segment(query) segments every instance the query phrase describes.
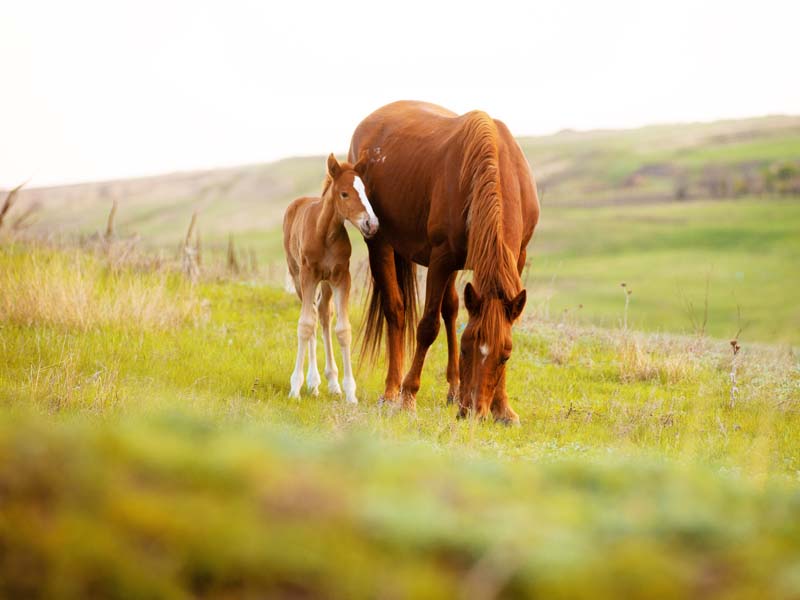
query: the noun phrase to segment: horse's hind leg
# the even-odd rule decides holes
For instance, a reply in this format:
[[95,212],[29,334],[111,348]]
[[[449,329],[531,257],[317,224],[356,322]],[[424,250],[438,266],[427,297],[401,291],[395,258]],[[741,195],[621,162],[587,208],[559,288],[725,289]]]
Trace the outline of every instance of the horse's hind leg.
[[334,287],[334,299],[336,307],[337,319],[335,330],[341,348],[344,374],[342,386],[344,390],[346,401],[353,404],[357,403],[356,392],[356,383],[353,375],[350,352],[352,341],[352,332],[348,312],[348,306],[350,286],[350,277],[349,270],[345,270],[341,278]]
[[455,285],[457,273],[455,271],[450,277],[445,287],[442,303],[441,313],[444,321],[448,348],[448,359],[446,375],[449,386],[446,403],[451,404],[457,400],[459,388],[459,361],[458,342],[456,334],[456,321],[458,310],[459,300]]
[[335,394],[341,394],[341,389],[338,382],[338,371],[333,351],[331,332],[331,305],[333,292],[329,283],[323,282],[321,285],[321,292],[318,301],[318,311],[322,330],[322,334],[325,353],[325,367],[324,374],[328,383],[328,391]]
[[403,298],[398,281],[393,248],[386,242],[372,239],[368,243],[370,268],[374,280],[373,285],[379,290],[382,297],[382,308],[386,322],[387,334],[388,367],[385,383],[385,390],[381,400],[389,402],[395,402],[400,391],[404,355],[403,338],[405,319],[405,308]]

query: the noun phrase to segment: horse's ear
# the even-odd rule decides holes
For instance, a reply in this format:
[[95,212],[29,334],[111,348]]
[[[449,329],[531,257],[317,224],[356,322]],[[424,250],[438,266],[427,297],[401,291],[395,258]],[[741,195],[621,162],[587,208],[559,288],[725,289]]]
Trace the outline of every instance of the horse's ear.
[[516,297],[510,301],[506,301],[506,311],[510,321],[513,322],[520,316],[524,308],[526,301],[526,290],[522,289]]
[[330,176],[335,179],[338,175],[341,169],[340,165],[332,152],[327,159],[327,171]]
[[465,287],[464,292],[464,302],[470,316],[475,316],[480,312],[481,300],[471,283],[472,282],[468,282]]
[[354,166],[354,170],[362,177],[366,174],[365,173],[368,163],[368,153],[365,149],[360,154],[357,162]]

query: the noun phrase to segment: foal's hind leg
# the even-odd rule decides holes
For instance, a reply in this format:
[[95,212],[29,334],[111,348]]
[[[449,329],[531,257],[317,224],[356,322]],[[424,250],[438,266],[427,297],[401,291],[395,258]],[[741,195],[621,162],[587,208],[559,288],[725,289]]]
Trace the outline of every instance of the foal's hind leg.
[[308,351],[309,361],[306,380],[306,385],[311,394],[315,396],[319,395],[319,386],[321,382],[321,377],[318,369],[316,352],[317,338],[317,307],[315,303],[313,306],[313,327],[310,339],[308,341]]
[[295,368],[290,380],[291,387],[289,396],[293,398],[299,398],[303,379],[303,370],[305,355],[316,329],[316,310],[314,304],[317,281],[310,272],[301,269],[300,278],[300,293],[302,305],[297,331],[298,343]]
[[336,394],[341,394],[341,389],[338,382],[338,369],[336,364],[332,346],[331,329],[332,289],[329,283],[323,282],[321,285],[321,291],[318,303],[318,310],[320,321],[322,328],[322,334],[325,353],[325,368],[324,372],[328,385],[329,392]]
[[356,384],[352,369],[350,351],[352,340],[352,335],[348,312],[348,305],[350,286],[350,277],[349,270],[345,270],[340,279],[334,287],[334,298],[337,314],[337,319],[335,331],[341,348],[344,374],[343,385],[346,401],[353,404],[357,403],[356,392]]

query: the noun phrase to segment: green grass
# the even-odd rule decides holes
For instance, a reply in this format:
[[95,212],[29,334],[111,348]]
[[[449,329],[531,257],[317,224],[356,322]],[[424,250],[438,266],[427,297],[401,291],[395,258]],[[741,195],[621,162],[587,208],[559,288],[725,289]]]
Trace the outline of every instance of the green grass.
[[630,206],[587,209],[543,207],[541,222],[529,251],[530,275],[528,285],[536,311],[557,318],[566,309],[582,321],[608,326],[618,326],[624,307],[623,281],[633,293],[630,298],[629,321],[634,327],[651,331],[694,332],[694,323],[702,322],[708,286],[708,315],[706,332],[721,338],[731,338],[741,326],[743,339],[800,345],[800,202],[748,199],[739,201],[672,203],[650,206]]
[[[354,408],[325,394],[293,402],[287,398],[299,308],[296,298],[276,289],[239,281],[205,282],[193,287],[171,273],[109,269],[103,257],[17,244],[0,245],[0,272],[25,281],[33,261],[54,276],[80,270],[86,286],[117,306],[188,306],[168,322],[103,320],[90,311],[80,323],[50,318],[64,307],[43,300],[29,319],[0,305],[0,594],[56,597],[287,595],[373,596],[382,594],[487,596],[533,594],[564,597],[675,596],[791,596],[800,593],[800,447],[800,362],[788,350],[747,343],[737,359],[738,395],[730,406],[730,347],[706,338],[657,335],[581,326],[572,316],[547,321],[530,314],[516,327],[508,377],[511,402],[523,420],[518,429],[454,419],[455,408],[445,406],[444,339],[436,340],[425,366],[416,417],[384,414],[376,405],[384,368],[362,368],[358,376],[360,404]],[[162,291],[155,300],[131,293],[130,279]]]

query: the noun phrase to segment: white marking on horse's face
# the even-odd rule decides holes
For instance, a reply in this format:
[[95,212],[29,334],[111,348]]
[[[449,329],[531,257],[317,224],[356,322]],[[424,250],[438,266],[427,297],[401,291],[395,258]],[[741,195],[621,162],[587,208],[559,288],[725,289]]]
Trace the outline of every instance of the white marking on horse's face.
[[480,353],[481,353],[483,357],[482,362],[485,362],[486,358],[488,355],[491,349],[488,345],[484,343],[479,347]]

